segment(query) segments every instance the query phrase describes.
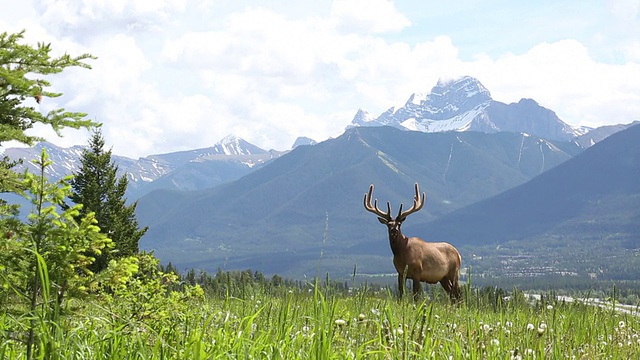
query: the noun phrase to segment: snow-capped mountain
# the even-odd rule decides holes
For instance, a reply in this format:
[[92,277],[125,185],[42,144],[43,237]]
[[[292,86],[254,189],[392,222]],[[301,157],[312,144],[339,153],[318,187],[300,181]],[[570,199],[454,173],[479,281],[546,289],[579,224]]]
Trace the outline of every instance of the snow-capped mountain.
[[[136,198],[149,191],[159,187],[191,190],[207,186],[212,186],[220,182],[230,181],[251,171],[256,167],[282,155],[287,151],[264,150],[234,135],[228,135],[211,147],[163,154],[152,155],[140,158],[136,160],[112,154],[111,159],[118,167],[118,176],[126,175],[129,181],[129,192]],[[27,168],[31,172],[37,172],[37,168],[30,160],[38,157],[44,147],[53,164],[47,168],[46,176],[51,179],[57,179],[78,171],[81,167],[80,159],[83,151],[88,147],[78,145],[68,148],[60,147],[48,142],[41,142],[30,148],[5,148],[5,154],[12,160],[23,159],[22,164],[17,165],[14,170],[20,172]],[[185,175],[187,173],[199,179],[197,182]],[[177,176],[173,173],[177,171],[185,173]],[[216,168],[225,174],[217,174]],[[158,181],[157,185],[149,185]]]
[[493,100],[489,91],[476,79],[469,76],[450,81],[439,81],[429,94],[412,94],[404,105],[398,109],[392,107],[377,117],[360,108],[348,127],[361,126],[393,126],[401,129],[428,132],[459,131],[476,131],[491,133],[504,131],[527,133],[551,140],[569,140],[584,133],[561,121],[554,112],[541,106],[531,99],[522,99],[518,103],[506,104]]
[[[43,149],[46,150],[48,156],[53,163],[45,169],[45,176],[52,179],[58,179],[78,171],[82,165],[80,159],[82,153],[88,146],[78,145],[67,148],[61,147],[46,141],[38,143],[32,147],[24,147],[6,148],[3,153],[14,161],[19,160],[23,161],[13,169],[18,172],[22,172],[26,169],[33,173],[39,173],[39,167],[32,163],[33,159],[39,158]],[[112,159],[119,167],[121,174],[125,173],[121,170],[135,165],[135,160],[123,156],[112,155]]]

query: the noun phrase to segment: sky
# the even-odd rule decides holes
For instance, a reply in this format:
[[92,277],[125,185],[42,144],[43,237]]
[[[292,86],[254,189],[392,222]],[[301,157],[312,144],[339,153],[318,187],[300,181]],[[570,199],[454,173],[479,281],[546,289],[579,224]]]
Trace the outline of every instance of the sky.
[[[135,158],[212,146],[230,133],[265,149],[289,150],[299,135],[321,141],[341,135],[360,107],[376,116],[393,106],[402,106],[413,93],[428,93],[438,81],[469,75],[478,79],[491,93],[493,100],[511,103],[527,97],[550,109],[569,125],[594,127],[640,120],[640,0],[533,1],[485,0],[438,1],[424,0],[70,0],[0,1],[0,32],[14,33],[25,29],[24,44],[51,43],[53,55],[90,53],[98,58],[88,61],[92,69],[71,68],[48,78],[54,90],[65,95],[33,104],[44,112],[57,108],[88,113],[88,117],[102,124],[102,134],[114,154]],[[89,131],[66,129],[59,138],[49,128],[38,126],[30,132],[61,146],[87,145],[90,135]]]

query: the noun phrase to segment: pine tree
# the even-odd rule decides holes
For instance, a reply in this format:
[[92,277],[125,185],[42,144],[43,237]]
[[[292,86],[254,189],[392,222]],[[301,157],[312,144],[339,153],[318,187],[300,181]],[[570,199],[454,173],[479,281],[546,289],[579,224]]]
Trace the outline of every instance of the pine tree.
[[138,242],[145,233],[147,228],[140,229],[135,214],[136,202],[130,205],[126,204],[127,200],[125,194],[128,184],[128,180],[125,174],[118,179],[117,175],[118,167],[111,160],[111,150],[104,151],[105,141],[100,130],[96,128],[89,142],[89,148],[84,150],[81,157],[82,167],[75,175],[71,183],[73,194],[68,198],[76,204],[83,204],[82,215],[93,212],[103,233],[113,240],[115,247],[109,252],[105,252],[97,256],[92,270],[97,272],[105,268],[108,264],[109,260],[133,255],[138,253]]

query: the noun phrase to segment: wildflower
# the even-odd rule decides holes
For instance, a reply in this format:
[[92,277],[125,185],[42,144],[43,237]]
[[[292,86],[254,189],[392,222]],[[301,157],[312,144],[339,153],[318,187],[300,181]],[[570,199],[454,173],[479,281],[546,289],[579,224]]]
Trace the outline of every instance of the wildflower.
[[547,325],[545,323],[541,323],[537,330],[538,335],[540,335],[544,334],[545,330],[547,329]]
[[505,324],[506,327],[512,327],[513,325],[513,323],[511,321],[507,321]]
[[362,313],[361,312],[358,316],[358,321],[362,321],[361,322],[365,320],[366,319],[366,315]]
[[531,331],[535,329],[535,326],[533,324],[529,323],[528,325],[527,323],[527,330]]
[[341,319],[337,319],[334,321],[335,325],[336,325],[340,327],[346,325],[347,322],[345,320]]
[[497,339],[492,339],[490,342],[491,345],[494,346],[499,346],[500,344],[499,340]]
[[380,315],[380,311],[378,309],[372,308],[371,307],[371,311],[375,316],[379,316]]
[[490,326],[491,325],[486,324],[483,324],[481,328],[482,328],[482,330],[486,333],[490,332],[492,330]]
[[618,326],[620,329],[625,328],[626,325],[624,321],[620,321],[618,325]]
[[547,310],[552,310],[553,308],[553,306],[549,304],[548,306],[547,304]]

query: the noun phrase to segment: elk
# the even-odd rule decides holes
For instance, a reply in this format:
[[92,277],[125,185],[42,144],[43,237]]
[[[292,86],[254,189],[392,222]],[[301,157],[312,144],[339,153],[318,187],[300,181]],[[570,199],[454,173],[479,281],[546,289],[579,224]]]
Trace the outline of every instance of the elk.
[[379,223],[387,225],[390,245],[393,255],[393,262],[398,274],[398,284],[399,298],[403,296],[405,280],[410,278],[413,282],[413,291],[414,301],[419,298],[421,291],[421,281],[430,284],[440,283],[449,296],[452,302],[460,301],[461,295],[459,284],[459,275],[461,263],[461,256],[455,247],[445,242],[427,242],[417,237],[406,237],[401,230],[401,225],[409,215],[420,210],[424,205],[426,195],[423,191],[421,198],[418,183],[415,183],[415,194],[412,207],[403,212],[402,210],[403,204],[400,204],[398,215],[394,219],[391,214],[391,204],[387,201],[387,213],[382,212],[378,207],[376,198],[371,205],[374,184],[370,185],[368,192],[364,197],[364,208],[378,216]]

